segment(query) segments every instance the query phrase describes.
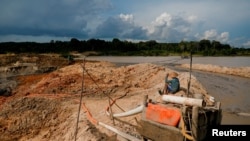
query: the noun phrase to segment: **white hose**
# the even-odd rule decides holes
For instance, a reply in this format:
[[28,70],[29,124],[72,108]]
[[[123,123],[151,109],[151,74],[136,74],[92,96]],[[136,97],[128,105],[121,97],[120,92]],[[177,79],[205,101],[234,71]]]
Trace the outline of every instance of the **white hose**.
[[120,131],[115,128],[105,124],[101,122],[98,122],[98,124],[110,130],[123,137],[131,141],[141,141],[141,140],[137,138],[125,133]]
[[[139,113],[143,111],[144,106],[142,105],[138,106],[138,107],[122,113],[113,114],[113,117],[122,117],[131,116]],[[107,115],[111,115],[110,114],[107,110],[106,113]]]
[[244,113],[240,112],[242,113],[237,113],[237,115],[242,116],[250,116],[250,113]]

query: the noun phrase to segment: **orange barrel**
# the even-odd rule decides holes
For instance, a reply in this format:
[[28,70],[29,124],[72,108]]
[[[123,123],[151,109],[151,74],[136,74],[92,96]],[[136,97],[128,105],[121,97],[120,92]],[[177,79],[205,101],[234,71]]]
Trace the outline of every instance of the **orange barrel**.
[[146,119],[154,121],[160,123],[172,126],[177,126],[179,122],[181,117],[181,113],[180,113],[179,109],[172,107],[165,107],[160,105],[149,103],[145,111],[146,117]]

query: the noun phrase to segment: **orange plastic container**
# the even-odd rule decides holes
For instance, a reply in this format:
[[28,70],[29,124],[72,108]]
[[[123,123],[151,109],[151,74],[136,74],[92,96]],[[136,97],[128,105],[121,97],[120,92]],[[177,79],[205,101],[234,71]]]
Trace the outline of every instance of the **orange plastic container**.
[[181,116],[181,115],[180,111],[176,108],[169,107],[165,107],[160,105],[148,103],[148,105],[145,112],[146,119],[154,121],[160,123],[172,126],[177,126],[180,120]]

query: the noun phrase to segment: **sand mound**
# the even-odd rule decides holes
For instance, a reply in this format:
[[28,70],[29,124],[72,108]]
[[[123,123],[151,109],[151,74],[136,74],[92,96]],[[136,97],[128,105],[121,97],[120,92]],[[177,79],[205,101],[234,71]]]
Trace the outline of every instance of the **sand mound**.
[[[105,123],[112,125],[112,121],[105,113],[105,108],[108,104],[108,97],[114,98],[125,96],[116,103],[126,111],[141,104],[143,96],[147,95],[154,100],[159,98],[158,90],[163,88],[164,84],[164,78],[167,72],[173,71],[171,69],[147,63],[118,67],[108,62],[86,62],[85,64],[77,63],[64,67],[48,74],[36,75],[32,75],[19,77],[18,87],[12,92],[16,95],[9,97],[1,107],[0,116],[0,140],[31,140],[36,141],[47,140],[58,140],[65,141],[74,140],[74,137],[80,94],[83,93],[84,97],[83,101],[88,108],[94,118]],[[93,126],[86,118],[86,113],[82,111],[80,115],[80,119],[77,140],[112,140],[116,139],[115,134],[102,127]],[[195,93],[199,93],[208,96],[204,87],[192,75],[190,92]],[[189,74],[185,72],[178,72],[182,89],[187,87]],[[125,132],[130,133],[134,131],[133,127],[127,126],[119,122],[114,126]],[[132,124],[136,124],[135,118],[124,118],[124,120]],[[114,108],[112,112],[122,112]],[[181,90],[180,93],[186,93]]]
[[[216,73],[220,73],[225,74],[238,76],[250,78],[250,67],[236,67],[238,68],[230,67],[226,67],[214,65],[208,64],[192,64],[192,69],[194,69],[198,70],[211,72]],[[190,64],[182,64],[179,66],[186,68],[190,68]]]

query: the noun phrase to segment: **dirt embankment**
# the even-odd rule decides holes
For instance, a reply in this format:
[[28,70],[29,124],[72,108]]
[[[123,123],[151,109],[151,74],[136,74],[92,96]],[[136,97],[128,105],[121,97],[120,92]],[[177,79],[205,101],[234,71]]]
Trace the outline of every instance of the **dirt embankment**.
[[[239,76],[243,77],[250,78],[250,67],[236,67],[238,68],[230,67],[226,67],[214,65],[208,64],[193,64],[192,67],[192,69],[203,71],[211,72],[215,73],[219,73],[223,74]],[[186,68],[190,68],[190,64],[181,64],[180,67]]]
[[[159,100],[158,90],[163,88],[165,74],[173,70],[164,67],[146,63],[141,64],[118,67],[108,62],[102,62],[88,61],[83,64],[83,62],[78,62],[68,65],[67,60],[55,62],[51,60],[44,60],[39,62],[45,61],[62,65],[52,72],[41,74],[22,76],[17,76],[17,85],[12,91],[12,95],[8,97],[0,96],[1,103],[0,106],[0,140],[6,141],[9,140],[23,140],[39,141],[58,140],[65,141],[74,140],[75,136],[77,118],[80,94],[83,93],[83,103],[89,110],[93,117],[97,120],[112,126],[124,132],[140,138],[133,126],[117,121],[113,122],[105,113],[105,109],[109,104],[109,100],[123,97],[115,102],[121,108],[117,108],[112,109],[114,113],[125,111],[136,107],[141,104],[143,97],[147,94],[151,100]],[[97,125],[93,125],[87,118],[86,111],[81,110],[77,135],[76,139],[80,141],[114,140],[118,140],[115,134],[103,127]],[[199,93],[208,96],[204,87],[192,76],[191,93]],[[178,77],[181,83],[181,87],[186,88],[189,74],[183,71]],[[124,118],[121,120],[136,126],[136,120],[140,119],[140,114],[135,117],[130,117]],[[185,93],[184,91],[180,91],[179,94]]]

